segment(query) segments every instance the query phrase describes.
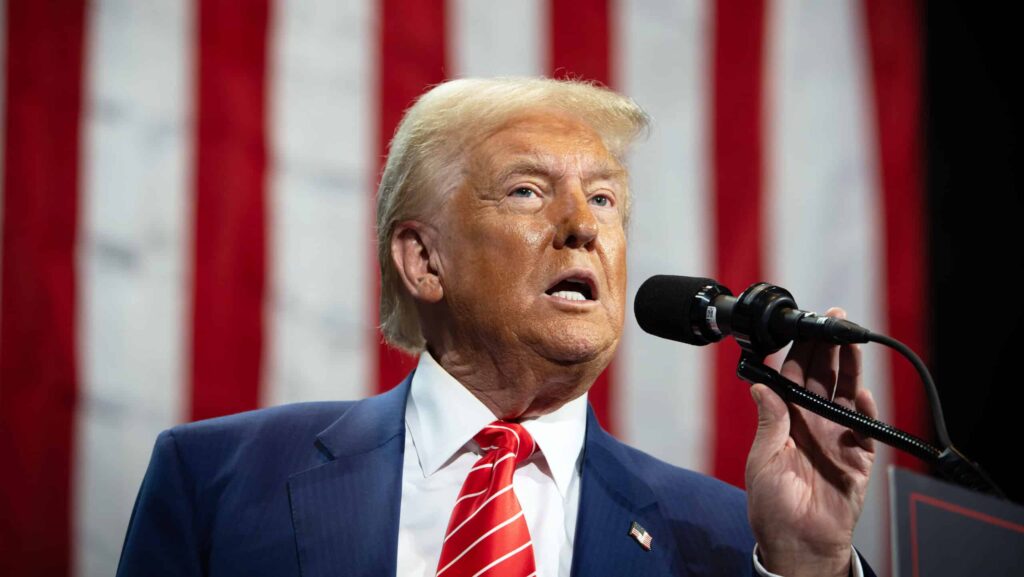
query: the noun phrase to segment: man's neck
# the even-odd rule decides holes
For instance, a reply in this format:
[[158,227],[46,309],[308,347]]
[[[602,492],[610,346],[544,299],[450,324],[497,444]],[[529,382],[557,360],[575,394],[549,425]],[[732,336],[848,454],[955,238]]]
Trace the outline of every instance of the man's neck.
[[430,351],[437,363],[461,383],[500,419],[514,421],[538,416],[552,412],[586,392],[603,369],[591,363],[565,365],[552,362],[545,359],[521,359],[511,355],[473,354],[460,353],[453,349],[439,350],[430,347]]

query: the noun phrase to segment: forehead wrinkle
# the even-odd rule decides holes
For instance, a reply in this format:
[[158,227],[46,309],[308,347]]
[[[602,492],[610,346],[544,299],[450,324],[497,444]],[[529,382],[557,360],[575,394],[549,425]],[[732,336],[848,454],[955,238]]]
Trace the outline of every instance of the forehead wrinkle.
[[513,176],[521,175],[547,177],[556,180],[560,179],[564,174],[566,168],[557,166],[559,163],[553,155],[534,152],[529,154],[519,154],[508,164],[498,172],[495,178],[496,182],[503,182]]
[[[544,177],[554,181],[561,180],[565,175],[568,169],[568,164],[557,155],[535,152],[525,155],[521,155],[498,173],[495,178],[495,182],[503,182],[511,177],[519,175]],[[575,160],[579,172],[583,174],[582,179],[584,183],[606,180],[626,181],[626,171],[616,160],[598,159],[586,163],[580,154],[575,154]]]

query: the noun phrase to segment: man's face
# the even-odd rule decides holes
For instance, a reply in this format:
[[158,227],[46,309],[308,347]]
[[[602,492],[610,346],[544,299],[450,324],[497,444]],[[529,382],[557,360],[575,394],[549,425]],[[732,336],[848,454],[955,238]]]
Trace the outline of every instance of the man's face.
[[589,362],[607,365],[620,338],[625,308],[626,263],[623,215],[627,192],[626,173],[593,130],[569,116],[539,113],[515,118],[470,150],[464,168],[462,185],[444,202],[439,223],[438,272],[443,291],[444,320],[454,341],[484,343],[485,348],[513,355],[536,354],[559,363]]

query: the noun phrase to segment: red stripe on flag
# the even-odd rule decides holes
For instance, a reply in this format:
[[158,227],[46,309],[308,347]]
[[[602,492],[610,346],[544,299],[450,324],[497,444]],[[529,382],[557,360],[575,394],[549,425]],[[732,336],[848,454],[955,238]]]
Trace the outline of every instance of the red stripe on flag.
[[267,265],[266,230],[266,100],[265,87],[269,6],[267,0],[250,0],[241,11],[236,3],[225,0],[197,1],[199,34],[198,63],[196,178],[190,418],[202,419],[256,408],[259,403],[264,323],[264,301]]
[[611,66],[612,41],[608,0],[550,0],[550,72],[554,77],[593,80],[612,87]]
[[[921,15],[918,3],[912,0],[867,0],[864,4],[870,58],[883,204],[885,251],[885,277],[880,280],[887,305],[886,324],[890,334],[923,356],[926,351],[926,313],[928,307],[925,283],[927,256],[925,238],[925,208],[923,194],[921,104],[922,92]],[[922,388],[907,385],[920,382],[911,364],[890,350],[893,425],[929,438],[933,435]],[[901,452],[895,452],[897,465],[922,470],[926,467],[920,461]]]
[[13,0],[7,3],[6,94],[3,177],[2,282],[0,307],[0,451],[6,464],[0,485],[0,575],[61,575],[70,573],[72,440],[78,388],[75,254],[78,223],[78,173],[83,64],[84,2],[45,2]]
[[[380,60],[378,66],[379,105],[378,146],[380,163],[375,168],[378,177],[387,153],[387,148],[404,111],[428,88],[446,80],[446,24],[444,0],[383,0],[380,4]],[[413,369],[417,360],[385,344],[379,330],[375,326],[373,336],[377,344],[377,391],[385,391],[396,385]],[[379,326],[379,271],[374,264],[376,282],[371,303]],[[371,262],[376,263],[376,244],[371,242]],[[377,209],[374,201],[373,212]]]
[[[608,0],[551,0],[550,5],[550,64],[548,70],[553,77],[596,81],[608,87],[614,86],[611,68],[612,42],[610,20],[610,8]],[[613,412],[615,363],[613,362],[598,378],[589,391],[588,397],[598,419],[608,431],[614,433],[617,425]]]
[[[763,57],[765,38],[765,3],[759,0],[750,2],[720,1],[715,4],[713,57],[712,140],[712,186],[715,210],[715,277],[726,286],[743,287],[762,279],[762,255],[759,249],[763,239],[762,212],[763,168],[762,161]],[[712,473],[719,478],[742,488],[746,457],[752,442],[757,420],[755,408],[745,384],[735,376],[740,349],[732,340],[715,347],[715,374]]]

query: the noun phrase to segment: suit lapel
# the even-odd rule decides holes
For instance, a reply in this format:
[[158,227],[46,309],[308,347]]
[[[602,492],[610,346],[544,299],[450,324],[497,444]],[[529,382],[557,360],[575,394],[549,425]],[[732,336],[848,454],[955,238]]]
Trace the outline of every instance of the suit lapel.
[[[404,411],[412,375],[388,393],[358,402],[316,438],[325,463],[290,477],[288,487],[301,573],[304,577],[395,575],[405,439]],[[588,406],[587,430],[582,467],[580,503],[574,542],[572,576],[605,575],[627,576],[669,574],[673,555],[671,533],[660,512],[656,498],[647,482],[633,472],[629,450],[602,429]],[[653,536],[652,551],[646,551],[628,533],[634,520]]]
[[[656,498],[648,483],[634,473],[628,449],[602,429],[598,423],[592,409],[588,407],[587,429],[581,478],[581,492],[573,555],[572,576],[607,575],[627,576],[669,574],[672,555],[672,541],[668,527],[661,515]],[[647,551],[628,533],[633,522],[639,523],[653,538],[651,551]]]
[[329,575],[377,576],[395,574],[405,438],[404,410],[412,375],[386,394],[359,401],[317,437],[317,447],[324,456],[324,464],[292,476],[289,480],[288,487],[301,573],[304,577],[325,577]]

